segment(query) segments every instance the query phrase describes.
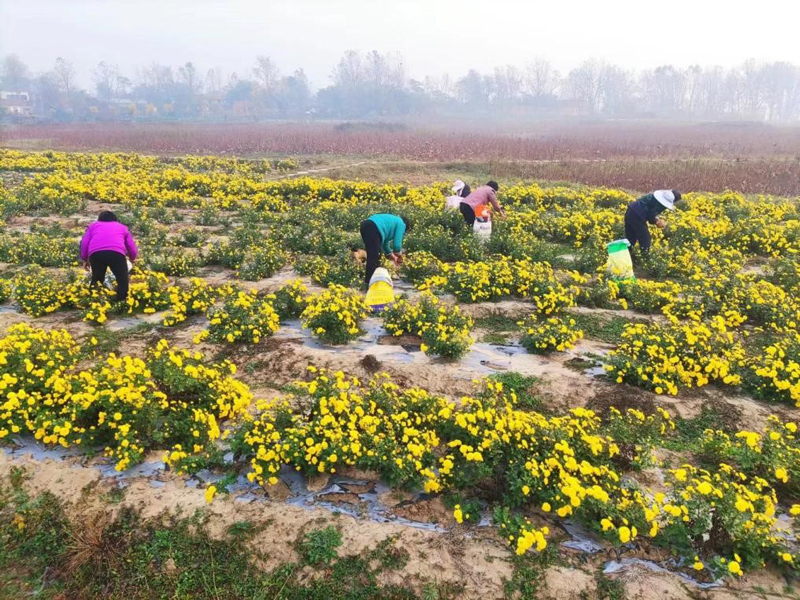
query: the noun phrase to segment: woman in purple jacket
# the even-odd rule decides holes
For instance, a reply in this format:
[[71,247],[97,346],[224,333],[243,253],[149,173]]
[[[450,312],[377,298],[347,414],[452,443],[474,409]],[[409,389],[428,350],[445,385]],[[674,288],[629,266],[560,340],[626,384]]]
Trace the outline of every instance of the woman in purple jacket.
[[91,284],[103,283],[109,267],[117,280],[116,301],[122,301],[127,298],[129,283],[129,277],[126,256],[133,262],[139,253],[135,242],[127,227],[118,221],[116,215],[110,211],[102,211],[99,215],[97,221],[89,225],[82,239],[80,247],[80,258],[87,269],[91,267],[92,277]]

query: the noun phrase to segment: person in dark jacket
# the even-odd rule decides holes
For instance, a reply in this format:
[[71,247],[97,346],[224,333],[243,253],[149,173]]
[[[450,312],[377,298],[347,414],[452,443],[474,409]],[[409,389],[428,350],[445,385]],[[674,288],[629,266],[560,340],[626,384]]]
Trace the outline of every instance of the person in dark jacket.
[[674,206],[681,198],[680,192],[676,190],[658,190],[652,193],[642,197],[629,204],[624,218],[625,230],[625,236],[629,242],[631,250],[638,242],[642,253],[647,253],[651,245],[651,235],[648,229],[648,223],[661,228],[665,227],[665,222],[659,215],[666,210],[674,210]]

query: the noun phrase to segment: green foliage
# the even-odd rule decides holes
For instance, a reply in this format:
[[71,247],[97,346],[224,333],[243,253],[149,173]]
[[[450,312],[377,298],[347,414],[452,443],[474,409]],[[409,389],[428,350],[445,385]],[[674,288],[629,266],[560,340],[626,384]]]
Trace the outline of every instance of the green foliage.
[[[513,393],[516,397],[516,403],[519,409],[540,411],[543,405],[542,400],[536,395],[536,386],[541,382],[538,378],[531,376],[526,376],[516,372],[510,371],[509,372],[494,374],[487,379],[496,385],[501,383],[502,391],[510,394]],[[487,392],[490,398],[493,393]]]
[[430,293],[423,293],[418,302],[413,303],[403,299],[386,308],[382,314],[385,328],[390,334],[398,336],[408,334],[419,336],[422,340],[423,351],[427,354],[440,356],[454,360],[459,358],[467,352],[472,344],[470,333],[473,323],[472,319],[462,313],[459,307],[443,303]]
[[181,231],[177,238],[178,245],[193,248],[198,248],[202,246],[208,237],[207,233],[195,227],[191,227]]
[[142,257],[146,267],[154,271],[163,273],[169,276],[183,277],[195,275],[200,262],[198,257],[195,252],[182,249],[179,247],[156,247],[148,246],[142,248]]
[[335,527],[331,525],[325,528],[314,530],[305,535],[299,545],[299,551],[304,562],[310,565],[330,565],[338,556],[337,550],[343,543],[341,532]]
[[577,328],[575,319],[568,315],[559,314],[555,316],[544,318],[535,314],[528,317],[519,323],[522,330],[521,344],[528,352],[538,354],[545,354],[555,351],[562,352],[572,348],[575,342],[583,337],[583,331]]
[[355,260],[351,252],[346,249],[341,249],[333,257],[329,258],[318,256],[307,256],[298,258],[295,268],[299,274],[309,276],[317,283],[326,287],[333,284],[346,287],[361,288],[365,276],[364,267]]
[[16,264],[33,264],[45,267],[63,267],[74,266],[78,264],[79,250],[78,240],[68,238],[51,236],[43,233],[30,233],[18,235],[0,235],[0,261]]
[[261,244],[251,247],[244,255],[238,273],[239,278],[248,281],[254,281],[270,277],[274,274],[288,262],[288,254],[282,250],[274,240],[270,239],[264,239]]
[[272,304],[274,309],[278,315],[281,322],[292,319],[299,318],[306,306],[309,293],[307,287],[298,279],[289,282],[282,286],[271,295]]

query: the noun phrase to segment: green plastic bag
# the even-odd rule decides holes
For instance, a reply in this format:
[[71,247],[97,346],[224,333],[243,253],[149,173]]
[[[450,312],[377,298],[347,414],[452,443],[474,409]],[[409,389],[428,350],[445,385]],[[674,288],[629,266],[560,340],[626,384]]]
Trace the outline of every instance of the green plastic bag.
[[608,259],[607,264],[607,271],[612,280],[619,281],[635,281],[632,261],[629,249],[631,243],[626,239],[620,239],[607,244]]

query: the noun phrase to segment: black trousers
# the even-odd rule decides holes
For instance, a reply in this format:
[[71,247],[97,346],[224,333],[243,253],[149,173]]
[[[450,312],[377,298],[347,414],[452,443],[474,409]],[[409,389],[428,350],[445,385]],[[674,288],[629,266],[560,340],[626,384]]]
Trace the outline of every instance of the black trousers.
[[379,230],[376,224],[370,220],[366,220],[361,223],[360,230],[361,236],[364,243],[367,256],[366,264],[365,283],[367,287],[374,272],[379,265],[382,252],[382,238]]
[[638,241],[642,253],[647,253],[651,245],[651,235],[648,228],[647,221],[636,212],[629,207],[626,212],[624,221],[625,227],[625,236],[631,244],[631,250]]
[[468,204],[463,202],[459,205],[459,209],[464,218],[466,223],[469,227],[473,226],[476,219],[475,213],[472,207]]
[[92,253],[89,258],[92,275],[91,285],[102,284],[105,279],[107,269],[110,268],[116,279],[117,285],[116,300],[121,301],[127,298],[129,283],[129,276],[126,256],[118,252],[110,250],[103,250]]

